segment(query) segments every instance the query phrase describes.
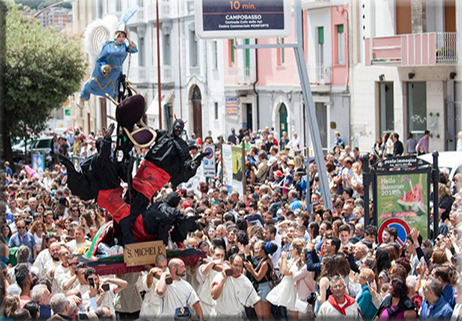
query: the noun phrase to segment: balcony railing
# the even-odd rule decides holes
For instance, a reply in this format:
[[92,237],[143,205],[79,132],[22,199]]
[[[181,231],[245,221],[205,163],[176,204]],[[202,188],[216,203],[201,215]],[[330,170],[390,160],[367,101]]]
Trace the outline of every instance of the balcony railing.
[[250,67],[240,68],[233,66],[234,67],[229,67],[225,69],[225,75],[226,83],[229,84],[247,85],[251,83],[251,71]]
[[134,83],[146,82],[147,80],[147,68],[145,67],[131,67],[129,73],[129,80],[133,82]]
[[331,68],[330,66],[322,65],[307,65],[309,80],[311,84],[319,85],[321,86],[326,85],[331,83]]
[[453,32],[434,32],[430,33],[409,34],[386,37],[365,38],[366,58],[366,65],[388,64],[402,66],[426,66],[440,64],[453,64],[457,63],[457,35]]
[[[173,70],[172,66],[167,65],[163,65],[162,67],[161,65],[161,82],[164,83],[170,83],[174,82],[174,79]],[[151,83],[157,83],[158,81],[157,67],[152,67],[149,74]]]
[[[172,18],[171,9],[171,5],[170,0],[161,0],[159,4],[159,20],[170,19]],[[149,22],[155,22],[156,20],[156,4],[150,4],[148,7],[148,18]]]
[[454,64],[458,62],[456,49],[457,47],[457,34],[454,32],[437,32],[436,35],[436,47],[437,45],[436,54],[436,59],[437,63]]

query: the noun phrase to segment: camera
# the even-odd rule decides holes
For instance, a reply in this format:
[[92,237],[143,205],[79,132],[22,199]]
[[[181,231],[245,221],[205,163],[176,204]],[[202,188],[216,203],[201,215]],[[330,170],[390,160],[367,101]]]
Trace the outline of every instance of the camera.
[[230,269],[226,269],[225,272],[226,276],[232,276],[233,274],[233,269],[229,268]]
[[169,285],[173,283],[173,278],[171,276],[167,276],[165,279],[166,284]]
[[104,283],[101,287],[103,291],[108,292],[110,289],[110,285],[106,283],[105,285]]
[[312,292],[308,298],[307,297],[307,302],[311,305],[313,305],[316,301],[316,292]]

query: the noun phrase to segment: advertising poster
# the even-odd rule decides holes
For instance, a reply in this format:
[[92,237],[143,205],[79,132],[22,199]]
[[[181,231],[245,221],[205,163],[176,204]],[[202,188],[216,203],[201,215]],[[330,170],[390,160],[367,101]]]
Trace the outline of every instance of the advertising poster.
[[232,183],[232,187],[233,191],[237,191],[240,195],[243,195],[243,183],[242,183],[244,176],[244,170],[242,152],[242,147],[240,146],[232,146],[232,176],[233,178]]
[[45,169],[45,167],[44,156],[41,154],[33,154],[32,157],[32,168],[38,173],[41,178],[43,174]]
[[222,162],[223,180],[223,184],[227,187],[229,191],[231,191],[233,180],[233,165],[232,150],[231,145],[226,144],[222,144]]
[[428,219],[429,211],[428,192],[429,188],[428,177],[428,173],[411,173],[401,172],[396,174],[388,172],[383,174],[377,174],[376,199],[375,197],[376,205],[379,243],[382,243],[382,234],[384,229],[388,227],[393,227],[397,229],[398,233],[398,243],[401,247],[404,245],[407,234],[409,234],[412,228],[417,228],[424,240],[428,238]]

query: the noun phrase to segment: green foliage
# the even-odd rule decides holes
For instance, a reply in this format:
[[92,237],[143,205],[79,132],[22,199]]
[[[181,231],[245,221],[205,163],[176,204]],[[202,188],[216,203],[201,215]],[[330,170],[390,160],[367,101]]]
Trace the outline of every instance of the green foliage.
[[80,84],[85,74],[85,57],[78,43],[72,41],[65,35],[50,28],[43,29],[37,20],[24,16],[17,6],[12,6],[8,10],[6,22],[6,31],[5,96],[4,102],[7,132],[12,136],[24,136],[24,128],[36,133],[42,131],[52,110],[61,106],[68,96],[79,90]]

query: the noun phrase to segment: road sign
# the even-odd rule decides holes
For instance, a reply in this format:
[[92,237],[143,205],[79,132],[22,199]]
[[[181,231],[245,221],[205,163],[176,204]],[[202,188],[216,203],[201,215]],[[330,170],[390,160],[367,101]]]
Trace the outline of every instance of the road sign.
[[203,150],[206,155],[204,158],[203,162],[204,176],[207,177],[214,177],[216,176],[215,165],[215,145],[204,145]]
[[379,229],[378,233],[378,237],[379,243],[382,243],[383,241],[382,235],[384,230],[388,227],[392,227],[396,228],[398,235],[396,241],[399,245],[401,249],[404,245],[406,240],[407,235],[410,233],[410,228],[408,224],[403,220],[399,218],[390,218],[382,223]]
[[204,0],[195,0],[195,10],[196,32],[200,38],[240,38],[285,37],[291,34],[291,14],[290,5],[291,1],[281,0],[234,0],[230,1]]

